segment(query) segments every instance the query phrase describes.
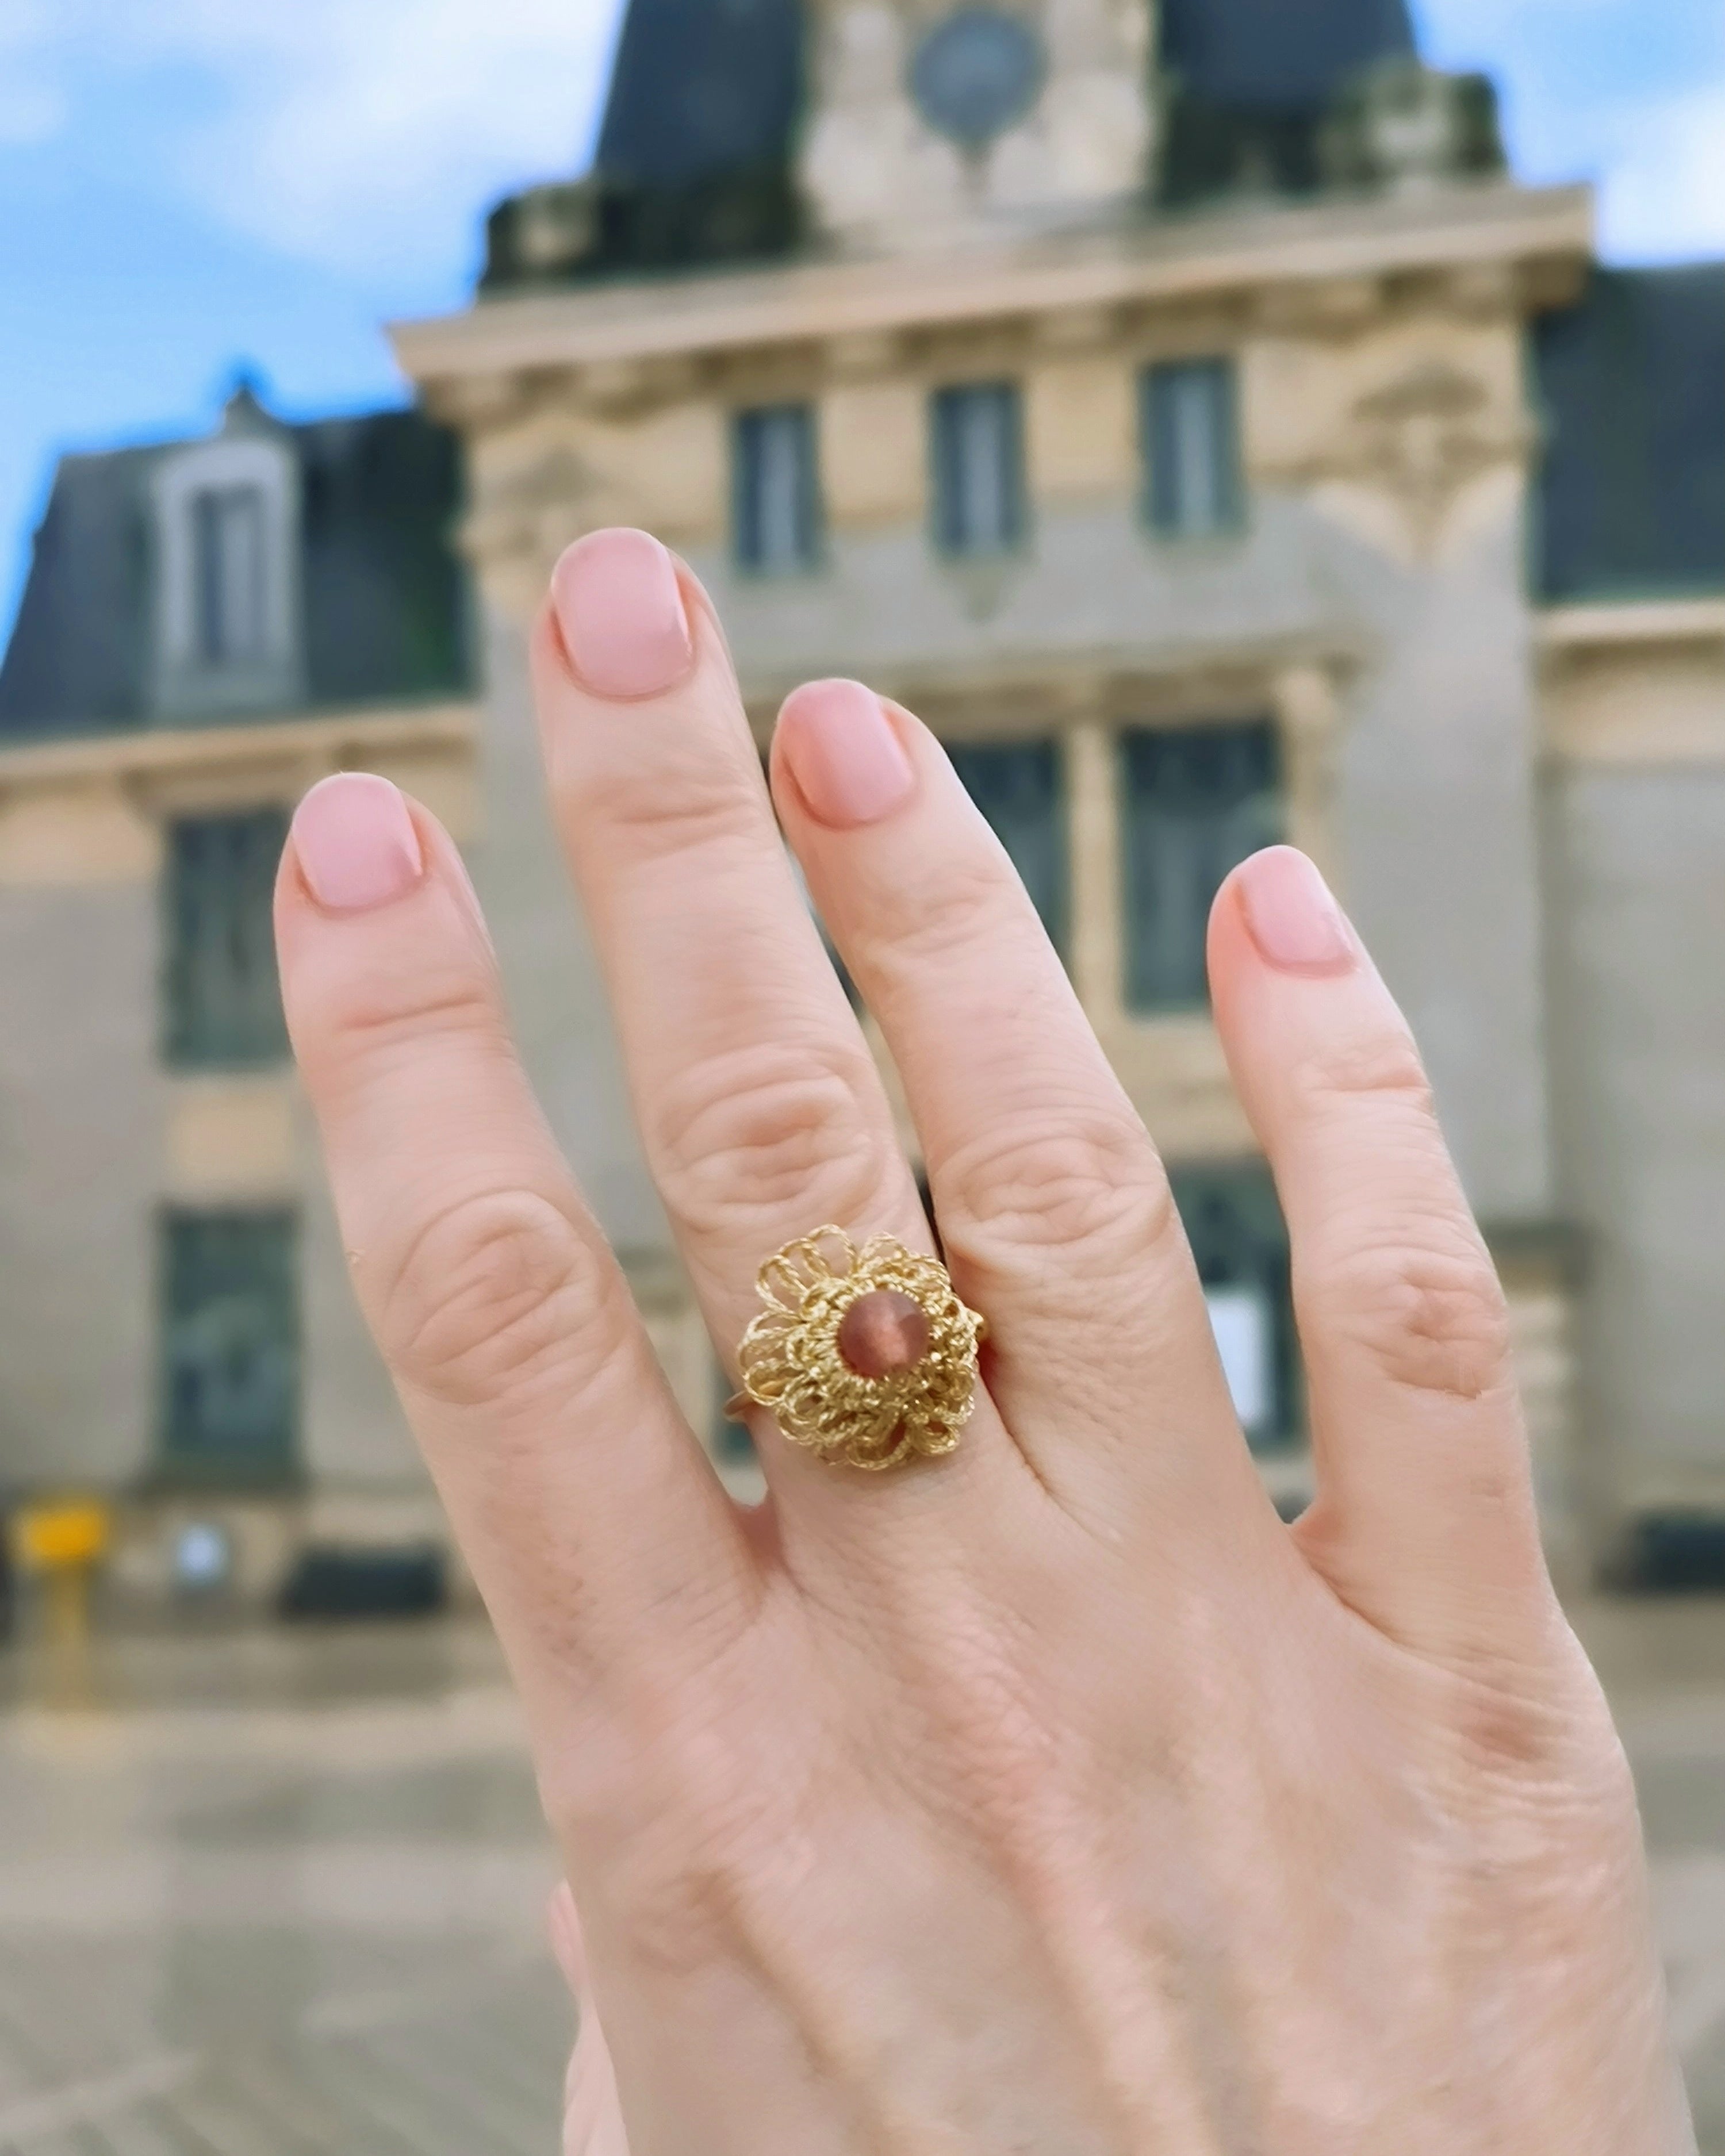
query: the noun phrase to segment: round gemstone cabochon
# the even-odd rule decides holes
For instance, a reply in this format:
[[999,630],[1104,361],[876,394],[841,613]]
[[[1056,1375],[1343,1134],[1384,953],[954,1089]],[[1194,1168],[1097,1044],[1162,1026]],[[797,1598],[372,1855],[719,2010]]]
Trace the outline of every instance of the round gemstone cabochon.
[[867,1292],[851,1303],[840,1319],[836,1343],[840,1358],[855,1373],[870,1379],[883,1378],[911,1368],[927,1350],[931,1331],[926,1313],[911,1297],[898,1291],[882,1289]]

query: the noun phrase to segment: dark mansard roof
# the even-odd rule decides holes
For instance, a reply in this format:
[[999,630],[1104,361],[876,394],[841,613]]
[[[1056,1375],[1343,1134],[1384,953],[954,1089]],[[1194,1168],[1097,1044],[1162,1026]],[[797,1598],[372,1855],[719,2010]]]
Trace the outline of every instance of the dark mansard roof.
[[[629,0],[593,170],[588,178],[534,188],[499,204],[490,217],[485,289],[768,256],[791,249],[800,235],[793,172],[794,136],[803,96],[806,30],[804,0]],[[1149,177],[1153,190],[1171,203],[1200,199],[1247,184],[1298,192],[1319,183],[1318,135],[1324,116],[1344,88],[1377,65],[1413,59],[1415,45],[1404,0],[1163,0],[1158,61],[1172,91],[1161,171]]]
[[1546,447],[1538,502],[1538,571],[1543,596],[1556,600],[1725,590],[1725,261],[1662,270],[1597,270],[1579,304],[1538,319],[1532,337]]
[[[278,429],[297,459],[301,508],[299,526],[303,702],[305,710],[447,695],[468,685],[465,584],[453,539],[459,489],[458,444],[452,434],[413,410],[389,410]],[[56,471],[10,643],[0,664],[0,740],[131,728],[150,723],[151,599],[154,567],[150,482],[156,465],[180,443],[64,456]]]

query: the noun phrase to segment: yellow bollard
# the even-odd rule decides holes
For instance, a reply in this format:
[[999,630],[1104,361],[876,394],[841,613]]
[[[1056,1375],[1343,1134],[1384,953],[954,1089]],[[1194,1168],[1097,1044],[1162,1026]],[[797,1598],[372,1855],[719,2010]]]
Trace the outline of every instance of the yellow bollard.
[[111,1543],[111,1515],[105,1506],[91,1500],[66,1500],[27,1506],[16,1515],[14,1527],[16,1555],[20,1567],[42,1574],[47,1589],[49,1638],[59,1650],[80,1654],[90,1638],[90,1587],[95,1567]]

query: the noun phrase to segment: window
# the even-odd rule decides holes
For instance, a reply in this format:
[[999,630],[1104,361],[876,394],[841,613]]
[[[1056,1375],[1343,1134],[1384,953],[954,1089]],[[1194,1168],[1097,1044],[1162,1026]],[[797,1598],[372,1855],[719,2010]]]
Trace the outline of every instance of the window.
[[1065,821],[1057,752],[1052,742],[948,746],[952,760],[963,782],[1001,840],[1057,948],[1065,949],[1068,882]]
[[173,1474],[209,1483],[241,1485],[280,1481],[292,1475],[296,1462],[299,1351],[295,1218],[288,1210],[169,1213],[162,1226],[162,1457]]
[[149,700],[151,716],[173,724],[267,709],[279,714],[304,702],[305,695],[301,570],[305,557],[300,447],[290,430],[279,427],[244,389],[230,400],[221,430],[210,439],[173,447],[152,461],[144,572],[150,594]]
[[1127,732],[1121,741],[1121,786],[1126,914],[1127,998],[1130,1008],[1142,1012],[1200,1007],[1206,1002],[1205,936],[1210,904],[1229,871],[1247,855],[1281,836],[1276,735],[1269,721]]
[[1171,1168],[1169,1183],[1191,1245],[1235,1410],[1253,1450],[1268,1449],[1293,1438],[1300,1420],[1296,1349],[1292,1316],[1286,1234],[1268,1171],[1259,1163]]
[[200,490],[191,496],[194,645],[197,660],[208,667],[254,664],[266,658],[268,645],[264,552],[264,502],[261,488],[250,484]]
[[166,889],[165,1052],[171,1065],[182,1069],[254,1067],[279,1060],[287,1047],[274,944],[271,906],[275,873],[287,832],[285,813],[271,808],[251,813],[181,819],[170,826]]
[[1151,366],[1141,377],[1142,452],[1147,465],[1147,507],[1149,524],[1158,533],[1173,537],[1204,537],[1237,528],[1243,515],[1235,375],[1231,361],[1217,358]]
[[936,392],[932,404],[932,465],[934,536],[940,548],[955,557],[985,557],[1009,552],[1020,542],[1024,525],[1022,420],[1019,390],[1010,382],[949,387]]
[[819,495],[814,413],[806,404],[782,404],[737,413],[732,430],[735,557],[742,567],[765,574],[785,574],[816,566],[820,546]]

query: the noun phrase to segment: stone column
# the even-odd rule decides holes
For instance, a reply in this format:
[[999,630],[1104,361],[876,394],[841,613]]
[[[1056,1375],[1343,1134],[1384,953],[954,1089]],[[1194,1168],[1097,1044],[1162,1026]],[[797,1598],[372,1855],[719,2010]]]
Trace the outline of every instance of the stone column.
[[1115,728],[1098,713],[1076,719],[1065,734],[1071,902],[1070,964],[1073,980],[1088,1015],[1105,1040],[1118,1027],[1122,1009],[1122,883]]
[[1342,712],[1334,680],[1329,670],[1315,664],[1292,665],[1279,673],[1273,684],[1272,700],[1281,738],[1287,806],[1287,838],[1313,860],[1345,904],[1343,865],[1336,838],[1334,809],[1335,749]]

